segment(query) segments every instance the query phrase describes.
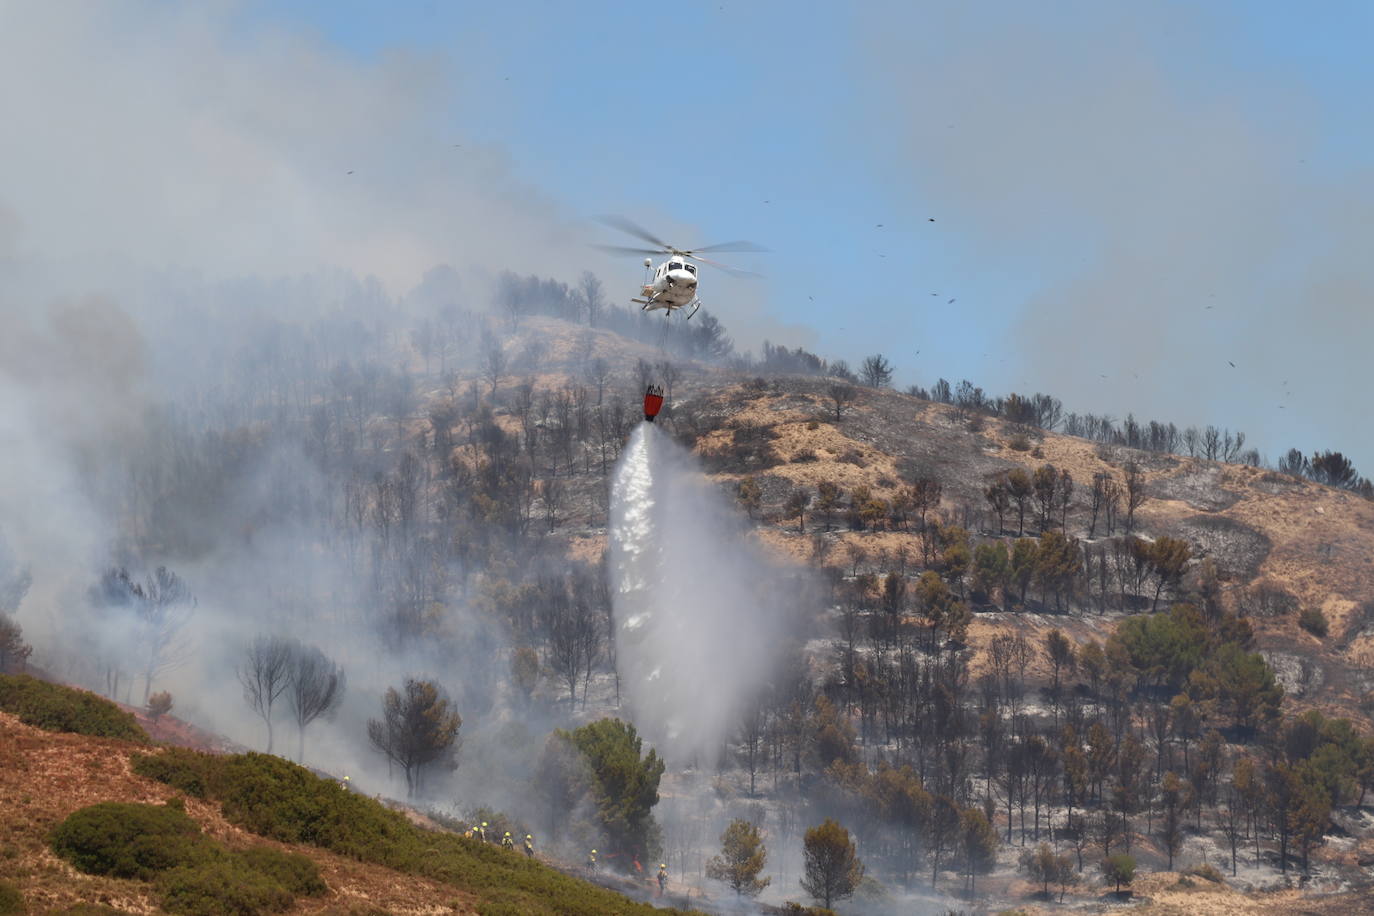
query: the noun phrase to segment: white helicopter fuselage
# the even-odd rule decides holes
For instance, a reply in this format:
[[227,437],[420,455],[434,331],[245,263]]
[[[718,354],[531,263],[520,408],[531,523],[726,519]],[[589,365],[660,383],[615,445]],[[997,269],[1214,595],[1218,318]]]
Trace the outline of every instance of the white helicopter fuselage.
[[[674,257],[661,262],[642,286],[646,310],[684,308],[697,300],[697,284],[696,267],[681,257]],[[653,263],[646,259],[646,268]]]

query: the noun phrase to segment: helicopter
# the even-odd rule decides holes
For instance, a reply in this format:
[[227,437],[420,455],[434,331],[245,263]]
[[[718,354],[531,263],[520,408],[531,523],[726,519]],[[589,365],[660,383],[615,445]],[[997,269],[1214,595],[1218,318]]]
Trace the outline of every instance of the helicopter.
[[689,309],[687,319],[691,318],[701,306],[701,300],[697,294],[698,285],[696,261],[713,266],[733,276],[743,277],[758,276],[752,272],[739,270],[702,256],[702,252],[761,252],[769,250],[747,241],[737,241],[683,250],[668,244],[626,218],[617,216],[604,216],[599,221],[657,246],[653,248],[637,248],[607,245],[595,245],[599,249],[618,254],[638,254],[666,256],[655,268],[652,257],[644,258],[645,276],[640,295],[631,299],[646,311],[665,309],[665,316],[678,309]]

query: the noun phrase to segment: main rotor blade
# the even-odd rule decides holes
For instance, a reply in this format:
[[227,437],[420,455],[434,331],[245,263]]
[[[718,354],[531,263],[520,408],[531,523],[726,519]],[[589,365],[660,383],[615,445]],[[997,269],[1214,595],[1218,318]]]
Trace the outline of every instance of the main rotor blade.
[[616,215],[605,215],[597,218],[603,223],[667,250],[671,250],[672,246],[653,235],[635,223],[624,217]]
[[751,271],[737,269],[716,261],[694,254],[688,254],[692,259],[707,264],[723,271],[732,276],[742,278],[755,278],[762,275]]
[[661,249],[635,248],[631,247],[597,244],[593,244],[592,247],[605,251],[618,254],[632,254],[655,255],[664,256],[667,252]]
[[697,247],[689,250],[693,252],[767,252],[771,250],[751,242],[740,240],[713,245]]

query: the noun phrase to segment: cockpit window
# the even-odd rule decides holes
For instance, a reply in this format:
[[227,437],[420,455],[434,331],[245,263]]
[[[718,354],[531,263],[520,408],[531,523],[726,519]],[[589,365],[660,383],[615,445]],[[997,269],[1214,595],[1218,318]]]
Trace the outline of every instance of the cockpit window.
[[673,262],[668,265],[668,270],[678,270],[682,268],[682,264],[677,262]]
[[683,265],[686,270],[691,273],[695,274],[696,270],[695,266],[689,263]]

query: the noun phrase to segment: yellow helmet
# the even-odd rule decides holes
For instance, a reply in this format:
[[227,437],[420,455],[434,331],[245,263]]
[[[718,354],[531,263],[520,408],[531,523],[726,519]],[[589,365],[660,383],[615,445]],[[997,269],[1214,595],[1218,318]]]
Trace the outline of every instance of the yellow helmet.
[[661,863],[660,866],[661,869],[666,869],[666,863]]
[[486,827],[488,826],[488,822],[484,821],[480,823],[482,827]]
[[532,839],[532,836],[528,834],[527,834],[525,838],[526,840]]
[[592,849],[591,851],[594,855],[597,851],[596,849]]
[[508,837],[512,835],[511,834],[510,831],[507,831],[503,834]]

